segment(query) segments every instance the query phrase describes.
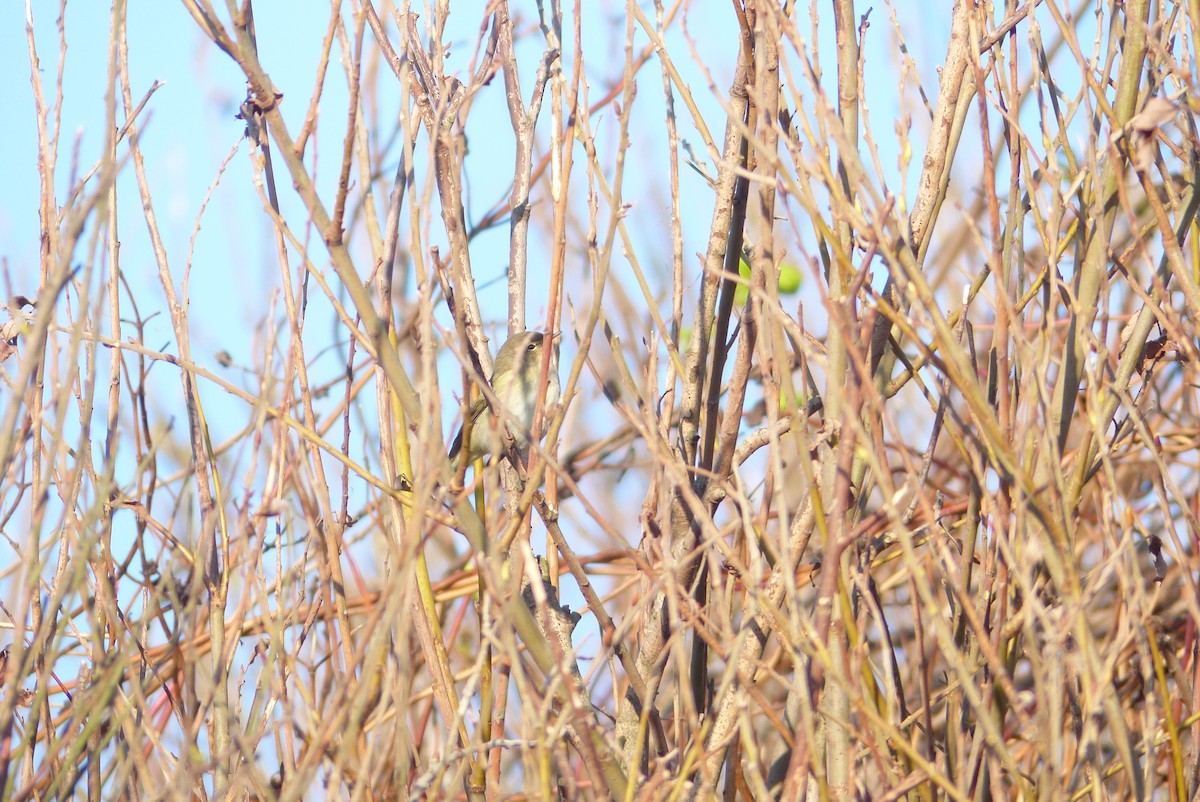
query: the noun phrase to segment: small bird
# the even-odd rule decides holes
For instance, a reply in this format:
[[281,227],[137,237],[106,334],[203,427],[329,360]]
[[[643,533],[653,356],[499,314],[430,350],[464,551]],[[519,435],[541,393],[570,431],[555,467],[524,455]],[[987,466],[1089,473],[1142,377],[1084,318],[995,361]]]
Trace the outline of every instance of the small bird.
[[[493,393],[504,409],[501,418],[519,448],[527,447],[539,396],[541,367],[544,349],[548,338],[540,331],[527,331],[513,336],[503,344],[497,355],[490,383]],[[470,444],[465,454],[468,464],[489,454],[498,454],[504,448],[504,438],[495,414],[491,411],[486,397],[479,397],[469,410],[470,430]],[[557,367],[552,360],[546,383],[543,408],[547,409],[558,401],[560,389]],[[448,454],[452,466],[457,467],[457,460],[463,456],[463,429],[459,428]]]

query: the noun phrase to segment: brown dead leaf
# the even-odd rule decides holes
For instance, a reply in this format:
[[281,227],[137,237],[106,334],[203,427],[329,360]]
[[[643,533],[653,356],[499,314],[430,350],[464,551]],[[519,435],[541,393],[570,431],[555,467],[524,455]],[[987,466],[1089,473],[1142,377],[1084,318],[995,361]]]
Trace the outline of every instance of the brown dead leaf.
[[1164,336],[1147,341],[1143,349],[1136,371],[1140,376],[1156,363],[1165,360],[1187,362],[1187,356],[1178,342]]

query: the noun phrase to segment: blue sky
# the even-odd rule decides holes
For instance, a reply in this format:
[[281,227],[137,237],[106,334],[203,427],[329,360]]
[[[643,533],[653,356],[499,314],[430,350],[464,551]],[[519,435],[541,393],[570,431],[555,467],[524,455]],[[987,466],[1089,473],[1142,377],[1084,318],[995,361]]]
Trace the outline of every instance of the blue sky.
[[[192,270],[196,347],[228,350],[244,364],[250,356],[244,331],[265,308],[260,297],[279,284],[270,229],[252,185],[242,123],[233,117],[244,94],[244,80],[232,62],[199,33],[181,3],[132,3],[129,15],[130,65],[135,102],[155,81],[162,81],[142,120],[142,144],[173,273],[181,275],[200,202],[229,151],[242,143],[204,216]],[[7,155],[0,184],[0,256],[7,260],[13,290],[32,296],[38,243],[36,146],[23,8],[15,2],[0,7],[0,68],[9,79],[4,94],[7,122],[0,130],[0,146]],[[80,164],[94,164],[103,144],[103,106],[108,9],[101,3],[71,3],[66,16],[67,60],[58,182],[59,199],[66,197],[71,155],[77,140]],[[664,162],[660,71],[653,60],[639,73],[636,114],[626,191],[639,256],[669,261],[670,247],[660,228],[667,192],[658,169]],[[311,13],[296,13],[297,3],[266,2],[255,5],[261,59],[285,96],[283,110],[293,131],[298,130],[311,94],[316,56],[329,14],[326,3],[310,3]],[[468,128],[468,219],[475,219],[506,193],[511,174],[511,136],[488,120],[507,120],[499,79],[479,97]],[[589,3],[583,26],[593,101],[620,77],[624,34],[623,3]],[[316,143],[319,181],[330,199],[344,121],[347,89],[337,64],[331,64],[321,109],[321,124]],[[724,3],[691,10],[686,21],[718,90],[727,89],[734,53],[727,43],[709,47],[733,22]],[[120,178],[123,267],[129,277],[157,283],[131,170]],[[686,259],[704,249],[712,197],[700,178],[686,167],[682,170]],[[714,136],[720,138],[724,119],[676,26],[669,41]],[[32,3],[43,79],[52,86],[57,57],[57,2]],[[505,225],[472,243],[478,282],[501,277],[508,261]],[[452,14],[447,36],[451,68],[463,75],[477,38],[477,13]],[[540,35],[524,39],[519,53],[527,96],[540,46]],[[883,143],[890,142],[889,92],[881,92],[873,109]],[[593,119],[601,145],[612,145],[615,114],[609,109]],[[682,136],[702,155],[703,146],[678,103]],[[285,215],[296,224],[302,219],[284,181]],[[514,4],[514,16],[528,25],[533,22],[534,4]],[[876,11],[870,38],[887,37],[887,23]],[[397,104],[398,92],[389,94],[385,77],[380,101]],[[535,231],[533,258],[546,253]],[[502,305],[489,316],[498,322],[505,316]],[[162,320],[160,333],[169,338],[169,326]],[[430,244],[444,243],[434,229]],[[826,62],[833,49],[826,45],[821,55]],[[147,292],[142,300],[149,303],[159,292]],[[540,312],[531,298],[530,319]],[[545,135],[549,110],[540,120]]]
[[[242,123],[233,118],[245,93],[244,81],[231,61],[201,36],[180,3],[134,4],[129,18],[130,64],[135,101],[157,80],[163,82],[142,119],[142,144],[173,274],[181,276],[199,205],[230,149],[241,146],[208,207],[196,245],[192,278],[195,347],[230,351],[242,365],[249,361],[251,340],[244,336],[265,308],[261,298],[279,283],[269,225],[252,185]],[[10,78],[5,94],[11,121],[0,130],[0,147],[9,154],[0,188],[0,255],[8,261],[13,291],[34,295],[38,239],[36,144],[23,11],[16,3],[0,9],[0,66]],[[70,4],[66,20],[68,47],[58,185],[59,198],[66,197],[71,153],[77,138],[81,165],[93,164],[103,145],[103,105],[108,14],[100,3]],[[313,14],[296,14],[292,3],[259,3],[257,14],[261,58],[285,96],[283,110],[293,131],[298,130],[311,94],[316,55],[327,19],[327,6],[313,3]],[[468,132],[468,219],[476,218],[507,191],[512,138],[482,126]],[[158,284],[131,170],[125,170],[120,179],[123,268],[131,279]],[[316,143],[319,181],[331,198],[346,103],[345,82],[335,63],[329,70]],[[507,261],[506,228],[502,226],[475,241],[473,251],[480,282],[502,277]],[[36,32],[44,79],[52,79],[57,59],[56,3],[35,3]],[[451,65],[463,72],[474,44],[476,19],[463,15],[450,17],[461,26],[450,31]],[[483,121],[504,110],[500,91],[481,94],[472,119]],[[619,71],[621,30],[613,33],[614,75],[594,76],[599,92]],[[284,179],[282,183],[285,214],[296,225],[302,218]],[[523,64],[536,61],[535,46],[523,46]],[[385,79],[381,102],[397,104],[399,92],[388,93]],[[150,342],[158,329],[169,338],[167,322],[162,320],[146,336]],[[160,290],[145,292],[141,300],[152,305]],[[492,320],[503,320],[502,308],[490,310]],[[445,242],[433,231],[430,244]],[[394,170],[395,158],[383,167]]]

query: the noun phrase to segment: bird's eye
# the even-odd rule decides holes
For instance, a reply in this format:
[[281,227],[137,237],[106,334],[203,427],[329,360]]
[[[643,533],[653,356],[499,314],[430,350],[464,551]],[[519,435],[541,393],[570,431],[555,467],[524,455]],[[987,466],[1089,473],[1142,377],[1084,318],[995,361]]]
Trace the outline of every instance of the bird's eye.
[[537,346],[537,342],[530,342],[527,346],[527,350],[531,352],[536,350]]

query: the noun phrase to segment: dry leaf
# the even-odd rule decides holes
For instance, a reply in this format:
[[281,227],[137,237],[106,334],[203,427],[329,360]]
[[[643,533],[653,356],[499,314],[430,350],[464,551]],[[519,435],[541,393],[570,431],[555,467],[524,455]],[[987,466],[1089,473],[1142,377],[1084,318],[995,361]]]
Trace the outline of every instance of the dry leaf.
[[1155,130],[1174,118],[1178,110],[1175,104],[1163,97],[1154,97],[1149,100],[1144,108],[1130,120],[1129,126],[1132,130],[1148,136],[1152,135]]
[[1163,97],[1154,97],[1149,100],[1143,110],[1131,119],[1129,125],[1131,146],[1133,150],[1133,165],[1138,172],[1146,172],[1153,162],[1156,151],[1154,145],[1156,133],[1163,124],[1174,119],[1178,109],[1175,104]]

